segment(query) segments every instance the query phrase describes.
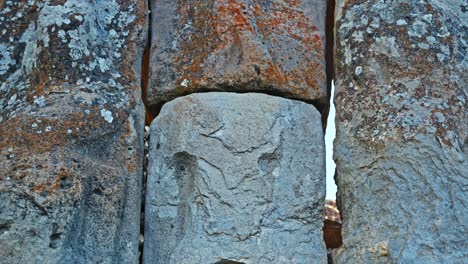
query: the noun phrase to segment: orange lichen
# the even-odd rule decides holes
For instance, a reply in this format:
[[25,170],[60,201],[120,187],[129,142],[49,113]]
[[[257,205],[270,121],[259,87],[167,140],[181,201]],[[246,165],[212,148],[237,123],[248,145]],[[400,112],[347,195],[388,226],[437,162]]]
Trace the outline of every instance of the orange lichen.
[[442,143],[449,147],[453,147],[453,145],[451,141],[452,140],[448,135],[447,130],[452,131],[455,129],[450,121],[451,120],[446,120],[443,122],[441,122],[435,118],[435,115],[438,114],[444,117],[444,119],[447,115],[449,117],[455,115],[448,110],[443,110],[436,108],[431,111],[431,119],[433,125],[436,129],[435,135],[441,142]]
[[274,7],[275,11],[262,17],[259,20],[258,24],[263,35],[267,37],[271,35],[275,32],[283,32],[295,39],[301,41],[302,45],[307,48],[307,50],[315,53],[322,52],[323,45],[322,40],[317,30],[305,13],[298,9],[291,8],[294,6],[285,6],[275,2]]
[[276,65],[272,63],[268,63],[268,67],[265,71],[265,75],[268,76],[269,80],[274,84],[281,86],[282,85],[286,85],[288,81],[287,77],[282,70],[278,69],[277,65]]
[[[233,33],[245,32],[247,31],[254,32],[254,29],[246,15],[247,13],[247,8],[245,3],[240,2],[240,3],[235,0],[229,0],[228,4],[221,0],[218,0],[219,5],[217,12],[217,17],[220,21],[217,24],[216,30],[222,42],[228,42],[232,41]],[[226,46],[226,44],[217,47],[217,52]]]
[[[303,2],[299,0],[290,1],[286,4],[275,2],[272,9],[267,11],[257,2],[252,7],[238,0],[213,0],[209,1],[185,1],[180,4],[178,10],[182,18],[179,22],[177,35],[179,39],[180,50],[175,56],[173,61],[178,73],[175,85],[175,92],[179,95],[186,94],[198,88],[204,89],[204,84],[210,84],[214,81],[207,79],[205,72],[206,68],[205,64],[209,56],[219,56],[226,48],[237,47],[240,52],[244,52],[242,44],[252,42],[251,37],[275,43],[280,49],[284,44],[280,42],[280,36],[284,36],[300,42],[306,56],[303,62],[291,69],[286,70],[274,59],[268,62],[263,57],[245,55],[251,59],[249,63],[261,65],[263,69],[261,79],[266,85],[282,89],[300,91],[300,97],[306,98],[310,97],[310,89],[315,89],[314,93],[321,91],[319,84],[325,83],[324,61],[323,44],[321,34],[317,28],[302,10],[298,8]],[[236,76],[228,76],[232,79],[238,79],[244,82],[253,81],[254,76],[244,70],[240,70]],[[268,53],[274,54],[276,48],[269,48]],[[188,85],[181,85],[185,80],[189,81]],[[251,51],[246,49],[246,53]],[[244,62],[240,61],[241,66]]]
[[[124,136],[120,137],[119,141],[122,146],[133,147],[139,148],[137,147],[139,146],[129,146],[128,141],[130,139],[132,139],[133,135],[135,132],[131,123],[130,119],[128,119],[125,124],[125,131]],[[127,158],[127,168],[129,172],[134,173],[135,173],[138,165],[137,163],[140,163],[140,161],[136,159],[140,156],[139,155],[135,155],[133,154],[128,157]]]
[[49,180],[36,184],[32,188],[34,192],[39,193],[47,192],[48,193],[53,193],[62,188],[63,188],[62,183],[63,180],[67,179],[72,180],[74,186],[75,185],[80,185],[77,182],[76,176],[69,169],[62,167],[55,173],[55,177],[52,182]]
[[[37,118],[33,116],[18,116],[2,122],[0,128],[0,132],[3,136],[0,140],[0,148],[13,148],[26,146],[30,149],[34,149],[37,153],[43,153],[56,147],[68,144],[71,138],[88,138],[95,133],[101,133],[100,130],[106,130],[111,129],[110,125],[99,115],[99,106],[93,106],[89,108],[89,115],[81,111],[65,114],[61,119],[41,117],[41,122],[37,123],[37,127],[32,128],[32,124],[35,123]],[[125,113],[121,112],[119,116],[125,119]],[[47,131],[47,127],[50,127],[50,131]]]

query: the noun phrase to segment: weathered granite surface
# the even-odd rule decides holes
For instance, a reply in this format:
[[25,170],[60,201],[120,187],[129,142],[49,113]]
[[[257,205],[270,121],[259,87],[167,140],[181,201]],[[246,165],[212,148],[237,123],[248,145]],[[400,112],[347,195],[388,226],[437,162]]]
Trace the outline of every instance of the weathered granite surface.
[[389,1],[378,0],[374,1],[341,1],[337,7],[337,52],[336,75],[337,138],[335,142],[335,159],[337,163],[337,174],[340,211],[343,218],[343,245],[334,256],[334,263],[465,263],[468,258],[466,238],[468,234],[466,222],[468,218],[467,109],[467,33],[468,17],[466,1],[459,0],[445,1]]
[[305,103],[262,94],[202,93],[178,98],[164,105],[160,114],[152,123],[147,187],[145,229],[144,263],[326,263],[327,254],[322,233],[325,190],[325,150],[320,115],[314,107]]
[[149,85],[147,95],[148,105],[154,106],[171,100],[179,96],[195,92],[208,91],[261,92],[326,105],[326,94],[325,57],[324,58],[326,0],[300,0],[290,1],[274,0],[268,1],[248,0],[152,0],[152,35]]
[[0,263],[136,263],[138,259],[138,244],[143,145],[143,110],[140,93],[140,62],[146,34],[146,1],[104,0],[100,1],[62,0],[40,1],[1,1],[0,9]]

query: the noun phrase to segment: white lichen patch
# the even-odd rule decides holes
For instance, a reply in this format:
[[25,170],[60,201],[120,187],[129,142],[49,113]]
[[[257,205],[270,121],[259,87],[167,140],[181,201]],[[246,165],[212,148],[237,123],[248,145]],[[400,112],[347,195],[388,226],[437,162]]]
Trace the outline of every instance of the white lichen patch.
[[409,36],[420,38],[427,34],[427,24],[424,22],[420,20],[416,20],[410,28],[409,27],[408,34]]
[[352,61],[352,55],[351,50],[349,45],[348,43],[345,47],[344,55],[345,57],[345,63],[346,65],[350,65]]
[[423,20],[424,20],[429,23],[433,23],[432,22],[433,15],[431,14],[426,14],[422,16]]
[[17,94],[13,94],[13,96],[11,96],[8,102],[8,105],[13,105],[15,102],[17,98]]
[[436,43],[436,38],[432,36],[428,36],[426,39],[428,43],[432,45]]
[[354,40],[354,41],[358,42],[358,43],[363,41],[364,39],[364,32],[362,31],[356,31],[354,32],[353,32],[352,36]]
[[101,109],[100,113],[103,118],[108,122],[111,123],[113,122],[113,119],[112,112],[109,111],[105,109]]
[[34,99],[34,104],[39,107],[44,107],[46,105],[45,101],[45,97],[44,96],[40,96],[40,97],[35,96],[33,97]]
[[181,84],[180,85],[184,87],[188,87],[189,83],[189,80],[185,79],[181,82]]
[[99,66],[101,72],[105,72],[109,70],[110,69],[109,66],[111,62],[112,61],[109,61],[104,58],[98,58]]
[[407,24],[406,20],[402,19],[400,19],[396,21],[396,24],[399,26],[403,26],[407,25]]
[[[455,106],[464,100],[454,96],[442,102],[439,98],[447,90],[460,91],[463,87],[457,87],[468,64],[466,57],[466,41],[462,38],[464,31],[463,23],[455,17],[442,15],[441,7],[445,1],[391,1],[377,0],[375,1],[360,1],[347,6],[337,21],[337,37],[339,64],[341,75],[336,79],[345,78],[338,86],[343,87],[337,98],[353,98],[357,100],[341,101],[345,113],[354,108],[355,112],[366,111],[376,113],[377,119],[371,119],[363,115],[342,115],[344,126],[352,119],[361,125],[352,128],[359,138],[381,141],[389,135],[400,133],[406,139],[425,129],[441,138],[448,144],[459,145],[450,126],[444,127],[447,123],[453,122],[454,113],[463,113],[462,107]],[[368,86],[373,87],[372,91],[381,91],[378,95],[368,92]],[[428,68],[437,69],[430,73],[425,72]],[[446,87],[438,91],[437,87]],[[377,125],[386,124],[384,128]],[[390,78],[393,73],[396,77]],[[399,69],[394,71],[387,69]]]
[[68,41],[66,37],[66,33],[65,31],[61,29],[61,30],[58,31],[58,36],[62,41],[62,42],[66,43]]
[[383,36],[381,37],[376,37],[375,40],[375,44],[372,45],[373,50],[374,50],[379,53],[387,55],[387,56],[396,57],[396,58],[400,57],[400,53],[396,42],[396,38],[392,36],[392,37]]
[[[76,99],[80,106],[87,109],[83,110],[89,119],[92,111],[100,111],[101,116],[110,123],[119,116],[115,110],[128,106],[132,99],[132,92],[126,75],[122,74],[125,62],[122,58],[131,52],[128,43],[134,36],[128,37],[132,30],[142,30],[137,25],[133,26],[137,14],[133,6],[138,4],[124,1],[110,0],[93,1],[67,0],[59,4],[52,1],[31,1],[5,1],[0,10],[0,122],[28,113],[49,118],[51,110],[58,102],[54,99],[64,97],[63,101]],[[32,125],[35,132],[48,132],[55,128],[37,122],[25,124],[29,129]],[[64,95],[64,89],[68,89],[69,95]],[[112,105],[112,110],[106,106]],[[76,128],[70,128],[71,132]],[[66,118],[65,114],[60,116]]]
[[6,44],[0,43],[0,75],[2,75],[6,73],[10,68],[12,66],[16,64],[15,60],[12,59],[12,55],[11,53],[13,49],[13,47],[5,45]]
[[362,67],[361,66],[357,66],[355,70],[355,75],[359,76],[362,72]]
[[441,62],[443,62],[447,60],[447,57],[445,55],[441,53],[437,53],[436,55],[438,60]]
[[[58,37],[62,43],[66,43],[69,50],[69,54],[73,61],[77,61],[74,66],[78,66],[80,70],[89,71],[94,71],[96,67],[102,72],[106,72],[116,67],[116,60],[121,59],[121,54],[120,49],[124,48],[124,43],[126,38],[122,37],[124,32],[128,33],[127,26],[134,21],[135,17],[132,11],[133,7],[131,6],[125,10],[121,10],[121,6],[114,0],[108,0],[91,3],[86,1],[74,0],[70,0],[61,5],[52,5],[44,4],[40,10],[36,21],[31,21],[28,29],[22,35],[20,39],[20,43],[25,43],[26,45],[21,68],[25,69],[26,73],[30,73],[37,65],[38,55],[43,48],[49,47],[50,39]],[[5,59],[0,59],[0,75],[8,65],[15,64],[10,60],[5,60],[11,56],[5,56],[2,47],[0,47],[0,55]],[[68,28],[73,20],[75,29]],[[93,52],[94,49],[100,49],[99,55]],[[82,59],[87,58],[88,63]],[[66,30],[63,26],[67,26]]]
[[422,43],[418,43],[418,46],[419,48],[428,50],[430,47],[428,44],[421,42]]

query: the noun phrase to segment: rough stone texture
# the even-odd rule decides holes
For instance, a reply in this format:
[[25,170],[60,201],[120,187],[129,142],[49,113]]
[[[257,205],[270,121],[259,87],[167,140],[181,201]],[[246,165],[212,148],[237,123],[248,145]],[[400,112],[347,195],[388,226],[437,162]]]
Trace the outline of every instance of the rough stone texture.
[[141,178],[142,172],[143,109],[140,94],[139,66],[146,35],[146,1],[104,0],[100,1],[62,0],[38,1],[0,1],[0,249],[0,263],[136,263],[138,259],[138,244]]
[[343,218],[343,245],[334,256],[335,263],[465,263],[468,258],[467,241],[468,232],[466,222],[468,218],[467,113],[466,107],[467,93],[467,29],[468,21],[467,4],[465,0],[415,1],[380,1],[344,1],[337,6],[337,67],[335,104],[337,108],[337,138],[335,142],[335,157],[337,164],[337,177],[340,212]]
[[326,0],[296,0],[292,1],[272,0],[152,0],[152,39],[149,88],[147,98],[149,105],[155,106],[179,96],[195,92],[210,91],[261,92],[326,105],[326,82],[324,49]]
[[327,254],[322,236],[323,208],[325,193],[325,150],[320,115],[314,107],[305,103],[262,94],[204,93],[178,98],[164,105],[160,114],[151,124],[151,135],[146,204],[144,263],[326,263]]

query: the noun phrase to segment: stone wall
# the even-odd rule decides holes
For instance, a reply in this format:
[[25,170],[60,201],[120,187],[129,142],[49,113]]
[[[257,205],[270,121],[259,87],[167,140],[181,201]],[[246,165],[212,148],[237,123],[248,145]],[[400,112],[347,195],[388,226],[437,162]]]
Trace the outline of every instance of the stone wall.
[[[113,0],[91,1],[67,0],[0,0],[0,263],[352,263],[464,263],[468,256],[466,249],[467,191],[467,137],[466,90],[468,5],[465,0],[391,1],[338,0],[336,4],[331,0]],[[332,77],[336,82],[337,136],[335,143],[336,177],[340,215],[329,206],[325,207],[325,149],[323,136]],[[145,135],[150,138],[149,147],[144,146]]]
[[327,96],[325,65],[325,25],[326,1],[319,0],[309,1],[179,1],[153,0],[152,5],[152,39],[149,63],[149,83],[146,97],[149,107],[153,109],[166,102],[151,126],[151,138],[146,196],[144,263],[326,263],[327,256],[322,231],[325,178],[324,144],[320,112],[326,104]]

